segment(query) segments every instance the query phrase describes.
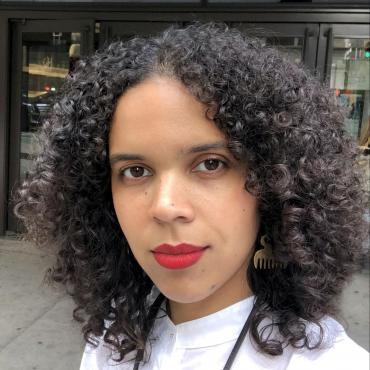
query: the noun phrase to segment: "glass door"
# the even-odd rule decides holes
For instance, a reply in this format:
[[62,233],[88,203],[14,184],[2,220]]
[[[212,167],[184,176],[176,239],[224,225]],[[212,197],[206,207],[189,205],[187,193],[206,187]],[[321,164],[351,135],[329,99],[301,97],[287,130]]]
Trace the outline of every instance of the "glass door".
[[[24,180],[28,171],[32,166],[39,151],[35,135],[47,116],[53,104],[55,96],[68,74],[72,73],[80,57],[93,49],[93,22],[84,20],[82,21],[36,21],[14,22],[12,29],[12,43],[13,47],[12,58],[14,63],[11,72],[11,106],[9,182],[9,194],[12,194],[13,189]],[[19,226],[12,212],[12,207],[10,203],[8,211],[8,229],[15,231],[19,230]]]
[[261,38],[265,44],[274,46],[284,53],[292,61],[296,63],[302,63],[311,70],[313,71],[315,66],[317,43],[319,28],[318,24],[299,24],[293,23],[289,24],[285,23],[231,23],[232,26],[237,28],[249,35]]
[[363,169],[367,183],[367,190],[370,191],[370,79],[370,25],[321,25],[320,32],[318,55],[318,69],[323,77],[329,84],[338,101],[338,103],[346,109],[347,113],[345,120],[345,126],[346,130],[357,142],[363,153],[359,159],[360,164]]
[[99,23],[97,28],[99,33],[99,48],[101,48],[106,44],[113,41],[118,40],[127,40],[135,36],[135,35],[148,36],[154,35],[164,30],[177,22],[172,22],[160,21],[156,22],[144,21],[125,21],[121,22],[109,21],[105,21],[100,23]]
[[370,68],[370,37],[368,25],[322,25],[320,32],[320,41],[318,57],[318,69],[323,77],[330,85],[338,100],[339,104],[347,109],[347,115],[345,123],[348,133],[355,138],[360,146],[364,146],[368,144],[369,137],[370,101],[370,84],[369,80]]

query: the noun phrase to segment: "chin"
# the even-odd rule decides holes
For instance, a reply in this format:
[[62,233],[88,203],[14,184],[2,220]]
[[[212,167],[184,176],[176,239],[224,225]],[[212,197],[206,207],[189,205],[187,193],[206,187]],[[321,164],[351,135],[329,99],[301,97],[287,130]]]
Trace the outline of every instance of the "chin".
[[186,289],[175,287],[168,288],[157,286],[163,295],[170,300],[175,302],[185,304],[189,304],[199,302],[209,297],[214,291],[207,290],[199,291],[194,291],[194,287],[189,287],[189,289]]

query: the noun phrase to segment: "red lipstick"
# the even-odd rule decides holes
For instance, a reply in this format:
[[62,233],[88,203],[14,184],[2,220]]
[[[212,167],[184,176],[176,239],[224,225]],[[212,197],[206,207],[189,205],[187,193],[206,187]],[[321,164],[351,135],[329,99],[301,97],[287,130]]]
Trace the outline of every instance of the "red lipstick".
[[195,246],[193,245],[183,243],[176,246],[173,246],[169,244],[162,244],[157,247],[153,250],[154,257],[159,264],[164,267],[170,269],[181,269],[189,267],[195,264],[202,256],[205,251],[208,247]]

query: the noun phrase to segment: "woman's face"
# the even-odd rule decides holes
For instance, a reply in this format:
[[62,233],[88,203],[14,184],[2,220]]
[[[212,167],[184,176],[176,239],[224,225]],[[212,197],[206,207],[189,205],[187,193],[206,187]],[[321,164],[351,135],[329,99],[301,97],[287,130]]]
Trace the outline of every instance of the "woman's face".
[[[112,191],[115,210],[123,232],[137,261],[161,292],[172,301],[180,303],[194,303],[210,298],[226,301],[237,295],[248,296],[250,292],[246,282],[246,269],[251,256],[259,227],[258,201],[244,189],[245,177],[245,166],[237,162],[227,148],[222,145],[226,143],[225,136],[205,114],[206,107],[195,99],[181,83],[170,78],[155,76],[130,89],[119,99],[113,119],[109,140],[109,152],[112,170]],[[155,248],[164,243],[176,246],[182,242],[201,247],[190,254],[188,250],[175,250],[181,255],[171,255],[171,246],[159,253]],[[218,144],[213,148],[194,149],[209,144]]]

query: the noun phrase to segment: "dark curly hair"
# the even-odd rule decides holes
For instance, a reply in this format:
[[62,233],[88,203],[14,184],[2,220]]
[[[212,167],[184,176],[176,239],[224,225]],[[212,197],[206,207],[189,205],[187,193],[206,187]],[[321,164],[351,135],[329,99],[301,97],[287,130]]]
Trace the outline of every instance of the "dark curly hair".
[[[144,349],[153,320],[150,316],[148,298],[154,285],[134,258],[119,224],[113,207],[108,156],[108,137],[112,118],[118,98],[129,88],[154,75],[168,76],[181,81],[198,100],[215,111],[214,122],[226,136],[233,155],[248,167],[244,189],[259,198],[259,209],[264,230],[269,235],[276,258],[287,265],[286,269],[256,270],[251,262],[247,272],[247,278],[254,293],[256,310],[252,319],[251,336],[261,351],[271,355],[281,355],[285,346],[318,348],[324,338],[320,321],[326,314],[338,315],[338,298],[346,281],[356,269],[366,235],[367,225],[364,216],[368,197],[363,176],[357,162],[359,150],[355,141],[346,134],[343,123],[344,114],[337,105],[333,93],[301,65],[296,65],[275,49],[224,24],[195,22],[184,28],[173,26],[153,38],[136,37],[126,41],[117,41],[79,62],[77,69],[67,78],[50,116],[44,123],[40,135],[41,151],[31,171],[15,196],[15,212],[25,225],[25,238],[41,246],[52,245],[57,248],[57,262],[49,272],[49,278],[65,284],[77,305],[73,313],[74,319],[86,322],[82,328],[85,340],[96,346],[98,335],[117,349],[120,362],[128,354]],[[272,325],[279,329],[279,338],[264,335],[265,326],[261,325],[264,318],[273,318]],[[317,342],[309,341],[308,324],[319,325],[321,336]]]

